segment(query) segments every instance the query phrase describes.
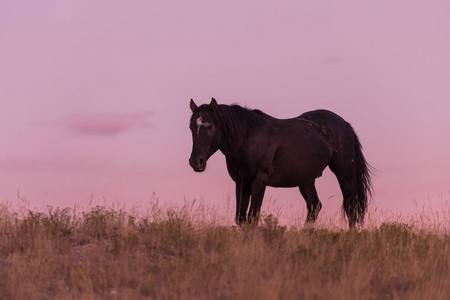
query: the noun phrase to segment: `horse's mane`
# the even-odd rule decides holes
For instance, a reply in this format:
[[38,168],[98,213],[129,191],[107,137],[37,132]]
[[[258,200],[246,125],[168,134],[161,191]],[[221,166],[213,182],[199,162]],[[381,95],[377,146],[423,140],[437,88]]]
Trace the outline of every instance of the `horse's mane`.
[[215,122],[221,131],[230,142],[232,141],[246,136],[249,130],[259,127],[267,122],[271,117],[259,110],[253,110],[236,104],[230,105],[218,105],[213,114],[209,105],[205,104],[199,107],[198,111],[206,110],[212,113]]
[[270,117],[266,114],[259,110],[255,110],[249,109],[235,104],[233,105],[218,105],[214,115],[217,124],[227,139],[234,139],[243,135],[245,136],[249,130],[260,127],[261,125],[265,124]]

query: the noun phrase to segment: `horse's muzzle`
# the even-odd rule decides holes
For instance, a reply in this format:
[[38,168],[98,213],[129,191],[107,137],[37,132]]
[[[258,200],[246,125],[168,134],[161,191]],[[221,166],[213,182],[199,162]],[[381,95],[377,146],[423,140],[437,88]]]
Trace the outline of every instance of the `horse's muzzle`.
[[206,168],[206,159],[202,158],[202,157],[194,159],[192,157],[189,159],[189,163],[191,167],[192,167],[195,172],[203,172]]

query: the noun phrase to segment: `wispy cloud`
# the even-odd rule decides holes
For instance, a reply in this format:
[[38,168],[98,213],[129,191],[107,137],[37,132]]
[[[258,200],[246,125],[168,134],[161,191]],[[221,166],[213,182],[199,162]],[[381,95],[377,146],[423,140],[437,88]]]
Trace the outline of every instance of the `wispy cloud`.
[[115,114],[102,113],[98,114],[75,114],[66,116],[64,122],[68,129],[77,134],[89,136],[116,136],[135,129],[150,126],[148,120],[150,113],[120,114]]

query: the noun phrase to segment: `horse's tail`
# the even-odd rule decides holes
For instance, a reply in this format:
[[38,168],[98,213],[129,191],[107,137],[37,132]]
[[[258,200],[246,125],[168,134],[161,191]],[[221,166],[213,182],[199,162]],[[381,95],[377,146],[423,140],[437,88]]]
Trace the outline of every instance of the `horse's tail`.
[[373,189],[372,185],[371,174],[373,174],[375,170],[366,160],[362,152],[362,147],[358,137],[355,132],[352,128],[355,145],[355,167],[356,187],[357,191],[356,200],[356,205],[354,213],[355,215],[355,219],[359,224],[363,224],[364,220],[364,216],[367,210],[368,205],[371,198]]

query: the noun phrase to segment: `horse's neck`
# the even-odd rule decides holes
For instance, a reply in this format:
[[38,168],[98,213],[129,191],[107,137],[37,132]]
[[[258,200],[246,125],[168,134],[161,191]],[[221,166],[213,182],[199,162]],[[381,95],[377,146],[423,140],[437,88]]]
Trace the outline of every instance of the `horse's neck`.
[[238,154],[240,149],[244,146],[245,142],[250,130],[255,130],[245,126],[238,126],[232,122],[236,122],[236,120],[232,120],[232,118],[224,118],[222,125],[222,147],[218,149],[220,149],[224,155],[228,157],[232,157]]
[[235,144],[231,144],[229,141],[224,141],[219,149],[226,157],[233,157],[238,151],[240,147],[239,146]]
[[239,137],[231,137],[227,138],[223,137],[222,140],[222,144],[220,148],[218,149],[228,158],[233,158],[237,155],[239,151],[243,146],[245,142],[246,133],[244,134],[243,134]]

